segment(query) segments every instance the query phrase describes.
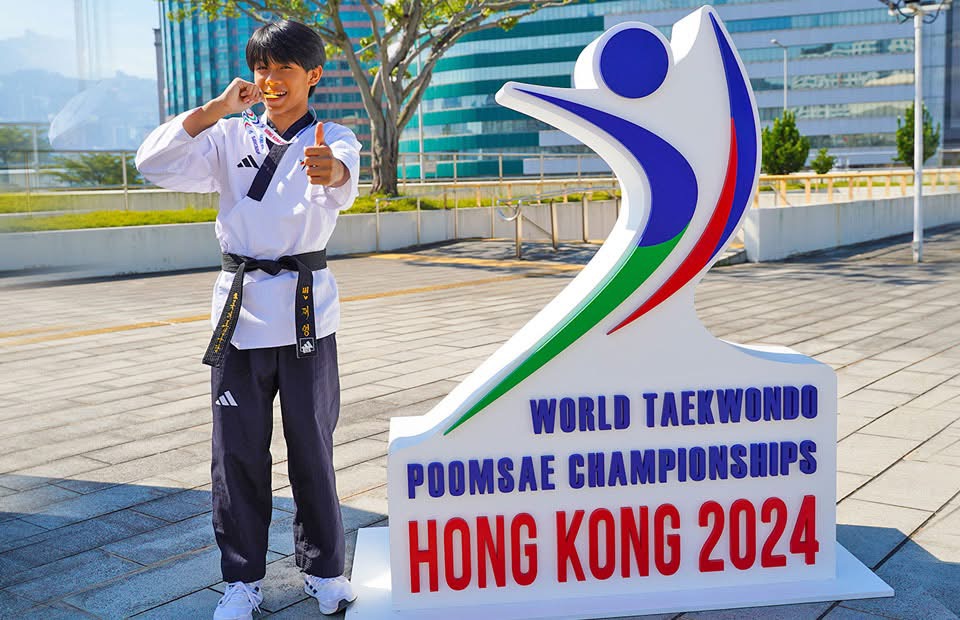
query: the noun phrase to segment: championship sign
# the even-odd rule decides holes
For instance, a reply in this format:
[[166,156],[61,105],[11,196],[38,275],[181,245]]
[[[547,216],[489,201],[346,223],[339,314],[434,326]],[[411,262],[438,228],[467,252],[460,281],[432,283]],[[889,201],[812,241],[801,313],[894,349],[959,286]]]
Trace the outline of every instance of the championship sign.
[[758,116],[746,73],[716,12],[705,6],[674,25],[671,42],[647,24],[623,22],[604,33],[581,52],[570,89],[507,83],[496,101],[567,132],[595,150],[617,173],[623,192],[622,210],[613,231],[595,257],[567,288],[426,416],[392,419],[388,461],[389,528],[360,530],[352,578],[359,595],[349,618],[592,617],[792,603],[892,595],[891,589],[835,542],[837,384],[833,369],[784,347],[743,346],[715,339],[699,322],[694,309],[694,287],[738,229],[756,186],[760,161]]

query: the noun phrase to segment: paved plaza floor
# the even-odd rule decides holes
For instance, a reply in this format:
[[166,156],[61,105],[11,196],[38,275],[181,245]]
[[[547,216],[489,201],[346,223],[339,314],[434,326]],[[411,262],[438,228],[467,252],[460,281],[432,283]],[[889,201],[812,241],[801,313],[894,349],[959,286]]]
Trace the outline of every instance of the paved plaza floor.
[[[209,297],[215,273],[202,272],[30,286],[0,286],[0,618],[209,618],[223,589],[210,515],[210,420],[209,371],[199,363],[209,335]],[[897,589],[896,598],[664,616],[668,618],[957,618],[960,613],[960,228],[929,236],[924,265],[911,264],[909,243],[897,240],[780,263],[716,267],[707,275],[696,293],[699,316],[716,336],[738,342],[788,345],[833,366],[839,374],[839,541]],[[391,416],[424,414],[575,276],[594,248],[531,249],[523,263],[512,259],[508,243],[466,242],[412,253],[335,259],[330,262],[341,288],[343,322],[338,334],[343,405],[334,454],[350,551],[358,528],[386,524],[386,431]],[[315,602],[304,595],[293,558],[292,505],[282,434],[277,430],[272,445],[274,505],[263,615],[279,619],[320,617]]]

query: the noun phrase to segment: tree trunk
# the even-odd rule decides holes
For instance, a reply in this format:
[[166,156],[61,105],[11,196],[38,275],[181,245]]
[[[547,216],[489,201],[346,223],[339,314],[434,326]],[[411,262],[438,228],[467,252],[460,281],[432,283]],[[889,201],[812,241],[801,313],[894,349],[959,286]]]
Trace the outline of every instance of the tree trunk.
[[372,126],[372,174],[373,178],[371,193],[392,196],[398,196],[398,174],[399,132],[393,123],[387,120],[380,127]]

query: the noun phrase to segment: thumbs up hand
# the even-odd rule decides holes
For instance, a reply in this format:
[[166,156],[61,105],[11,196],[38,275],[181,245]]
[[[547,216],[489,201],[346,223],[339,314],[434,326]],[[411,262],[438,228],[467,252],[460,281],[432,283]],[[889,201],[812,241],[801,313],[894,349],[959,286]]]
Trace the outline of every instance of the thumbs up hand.
[[315,145],[304,148],[304,165],[310,184],[338,187],[347,182],[348,174],[347,167],[334,157],[330,147],[325,144],[324,130],[323,123],[318,121],[315,132]]

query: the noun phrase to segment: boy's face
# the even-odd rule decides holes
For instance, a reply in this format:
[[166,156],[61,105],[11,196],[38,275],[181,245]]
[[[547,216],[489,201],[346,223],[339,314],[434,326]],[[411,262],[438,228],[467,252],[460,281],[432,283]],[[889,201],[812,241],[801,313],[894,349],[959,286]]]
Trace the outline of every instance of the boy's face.
[[317,84],[322,74],[322,68],[318,67],[307,71],[302,66],[292,63],[279,63],[272,60],[266,63],[260,63],[254,67],[254,79],[255,83],[264,95],[264,102],[269,114],[274,115],[297,110],[306,106],[310,87]]

